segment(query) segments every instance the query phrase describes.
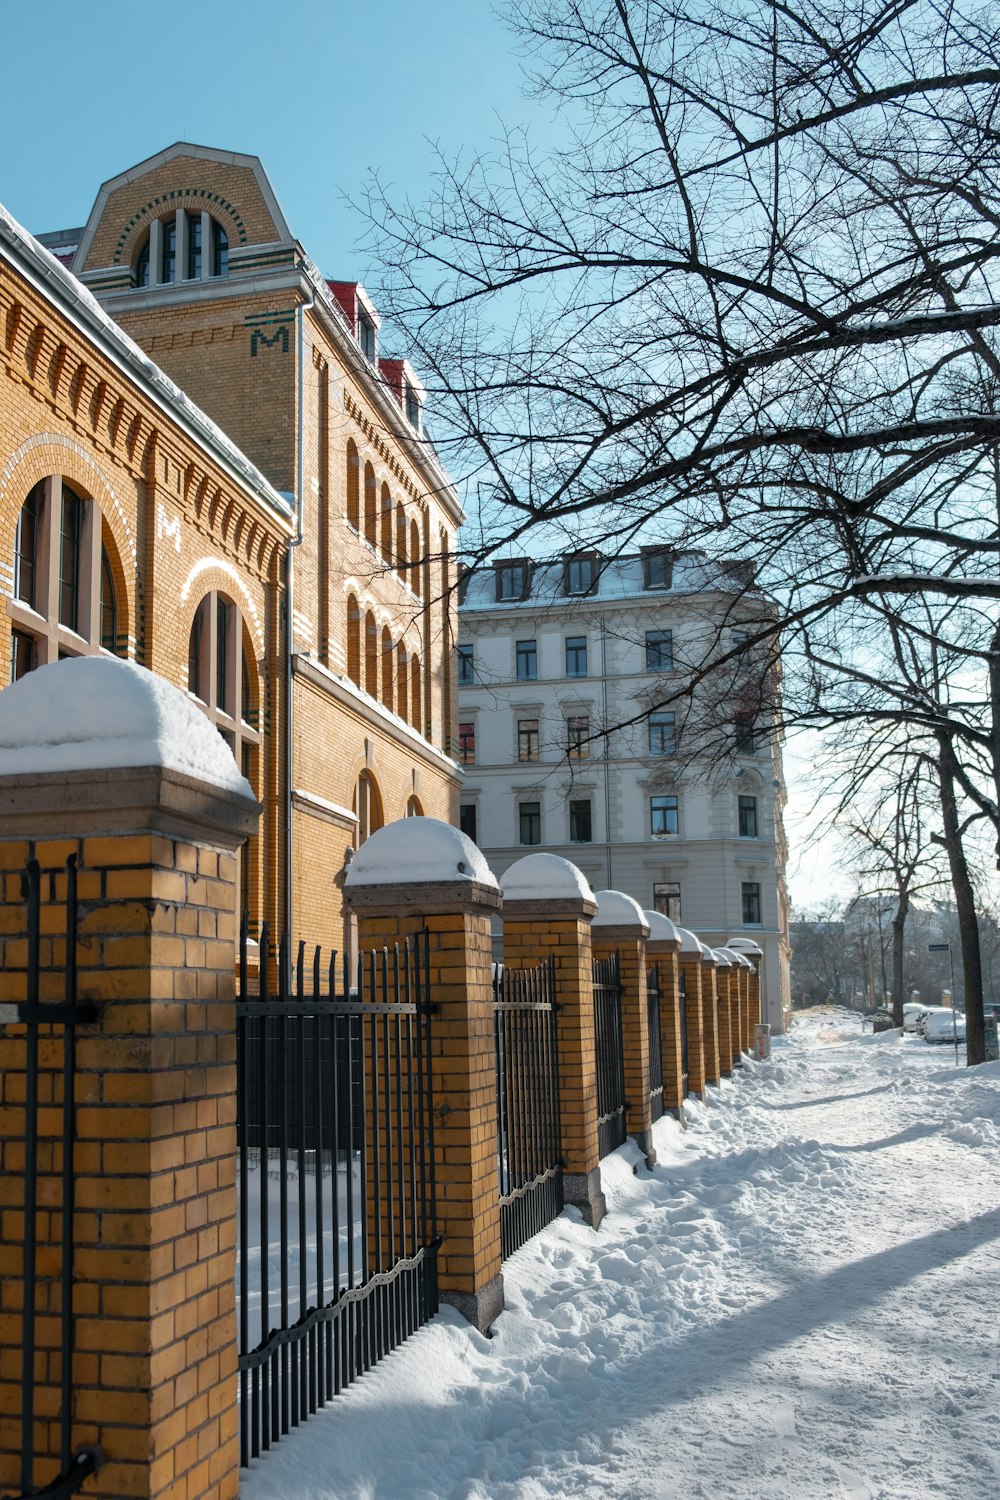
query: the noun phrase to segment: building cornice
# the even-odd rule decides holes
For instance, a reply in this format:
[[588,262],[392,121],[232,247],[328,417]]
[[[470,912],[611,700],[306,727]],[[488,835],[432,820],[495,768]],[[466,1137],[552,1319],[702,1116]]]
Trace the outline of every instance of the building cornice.
[[447,776],[458,784],[461,778],[461,769],[455,761],[427,741],[413,728],[358,687],[348,678],[334,672],[308,655],[296,653],[293,658],[293,674],[353,712],[364,721],[401,742],[410,752],[424,760],[432,769]]

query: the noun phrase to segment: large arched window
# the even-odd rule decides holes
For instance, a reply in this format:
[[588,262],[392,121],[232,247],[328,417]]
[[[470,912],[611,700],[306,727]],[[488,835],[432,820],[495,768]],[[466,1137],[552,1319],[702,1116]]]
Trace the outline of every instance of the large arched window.
[[400,718],[406,721],[408,717],[408,659],[405,647],[402,642],[397,646],[396,663],[397,703],[397,712]]
[[420,534],[417,520],[412,520],[410,528],[409,568],[409,584],[416,596],[422,596],[421,573],[420,561],[422,553],[420,542]]
[[347,521],[356,531],[360,531],[360,461],[357,448],[353,440],[349,439],[347,445],[346,471],[347,491]]
[[212,591],[202,599],[195,614],[189,639],[188,672],[188,690],[195,697],[231,748],[238,765],[245,774],[260,740],[256,702],[256,672],[240,611],[233,601],[221,592]]
[[359,776],[353,799],[353,809],[357,817],[357,839],[358,847],[366,841],[368,837],[384,825],[384,816],[381,796],[375,779],[369,771],[363,771]]
[[173,217],[153,221],[137,255],[134,270],[135,284],[140,287],[174,284],[178,281],[200,281],[227,276],[229,267],[229,245],[226,230],[207,212],[194,212],[178,209]]
[[15,681],[37,666],[69,656],[124,651],[127,635],[124,625],[124,599],[116,579],[121,579],[113,538],[96,502],[78,493],[57,474],[36,483],[22,505],[15,534],[13,589],[8,609],[12,622],[10,681]]
[[347,668],[350,679],[358,686],[362,686],[361,649],[361,617],[357,599],[352,595],[348,598],[347,611]]
[[379,639],[377,626],[373,612],[367,611],[365,618],[365,679],[364,686],[367,693],[374,698],[378,699],[378,665]]
[[374,470],[369,461],[364,467],[364,507],[365,511],[364,522],[365,537],[372,547],[376,547],[378,542],[377,505],[377,491]]
[[394,672],[394,653],[392,643],[391,634],[388,627],[384,627],[382,632],[381,645],[381,665],[382,699],[383,705],[392,712],[394,706],[394,694],[393,690]]
[[407,580],[407,528],[405,514],[402,504],[397,502],[395,510],[395,555],[396,569],[399,576],[405,583]]
[[389,486],[384,482],[381,489],[380,504],[381,511],[380,540],[380,547],[383,558],[388,565],[392,566],[394,511]]
[[421,671],[419,659],[415,654],[411,662],[410,721],[413,728],[420,732],[422,731],[422,702]]

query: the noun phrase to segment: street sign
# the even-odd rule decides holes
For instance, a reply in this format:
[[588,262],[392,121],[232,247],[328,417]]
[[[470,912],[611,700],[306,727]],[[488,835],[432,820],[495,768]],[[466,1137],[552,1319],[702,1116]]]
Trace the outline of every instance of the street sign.
[[950,944],[946,942],[942,943],[932,943],[928,944],[928,952],[950,952]]

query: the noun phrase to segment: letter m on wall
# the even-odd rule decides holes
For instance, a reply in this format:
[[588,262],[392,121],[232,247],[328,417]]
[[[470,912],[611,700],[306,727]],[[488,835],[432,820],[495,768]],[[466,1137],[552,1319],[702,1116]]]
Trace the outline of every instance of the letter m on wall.
[[262,345],[266,348],[272,348],[280,344],[280,352],[289,353],[289,330],[287,324],[277,328],[270,336],[263,329],[252,329],[250,336],[250,351],[251,357],[256,357],[258,352],[258,346]]

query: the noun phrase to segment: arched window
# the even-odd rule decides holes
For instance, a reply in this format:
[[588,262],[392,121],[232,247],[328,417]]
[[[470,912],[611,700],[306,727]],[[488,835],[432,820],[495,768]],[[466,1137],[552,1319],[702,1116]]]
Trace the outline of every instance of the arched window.
[[357,837],[358,847],[366,841],[369,836],[384,825],[382,801],[378,786],[370,772],[364,770],[359,776],[353,799],[353,809],[357,817]]
[[395,513],[395,530],[396,566],[397,572],[403,580],[407,582],[407,530],[405,514],[402,504],[397,502]]
[[393,527],[394,515],[390,491],[387,484],[383,484],[381,491],[381,514],[380,545],[383,558],[388,565],[392,565]]
[[421,569],[420,565],[422,551],[420,541],[420,533],[417,521],[415,519],[411,521],[410,532],[409,567],[409,577],[410,587],[418,597],[422,596]]
[[365,689],[371,697],[378,699],[378,662],[379,640],[377,627],[374,614],[369,610],[365,617]]
[[365,464],[364,477],[365,496],[364,500],[365,512],[365,537],[374,549],[377,545],[377,497],[375,476],[372,464],[369,462]]
[[350,679],[358,686],[362,686],[361,651],[361,618],[357,599],[353,595],[348,598],[347,611],[347,668]]
[[408,719],[408,661],[405,647],[401,642],[397,648],[396,662],[397,710],[399,717],[405,721]]
[[423,809],[419,799],[415,795],[411,795],[408,799],[406,813],[406,817],[424,816]]
[[349,439],[347,445],[346,473],[347,487],[347,521],[356,531],[360,531],[360,462],[357,448],[353,440]]
[[148,234],[140,245],[134,267],[135,286],[169,285],[179,281],[201,281],[229,276],[229,244],[226,230],[207,212],[194,212],[178,209],[173,216],[153,221]]
[[411,662],[411,708],[410,721],[412,725],[418,732],[422,732],[422,707],[421,672],[419,658],[414,655]]
[[240,611],[233,601],[221,592],[212,591],[201,600],[195,614],[189,638],[188,669],[188,691],[196,697],[231,749],[245,775],[249,761],[244,752],[248,747],[251,752],[259,745],[256,668]]
[[102,649],[115,652],[128,641],[123,614],[124,599],[115,580],[122,578],[111,533],[96,502],[78,493],[58,474],[36,483],[22,505],[15,534],[12,596],[7,604],[12,623],[10,680],[15,681],[37,666],[69,656],[95,654]]
[[394,706],[393,680],[394,676],[394,653],[392,643],[391,634],[388,627],[384,627],[382,633],[381,666],[382,690],[382,701],[384,706],[392,712]]

